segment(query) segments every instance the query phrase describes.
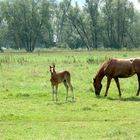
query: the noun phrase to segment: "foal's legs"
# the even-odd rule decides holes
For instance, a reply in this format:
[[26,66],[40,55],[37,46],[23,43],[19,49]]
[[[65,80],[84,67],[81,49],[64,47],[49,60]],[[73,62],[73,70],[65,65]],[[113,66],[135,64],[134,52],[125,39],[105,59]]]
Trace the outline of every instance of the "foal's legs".
[[140,88],[140,75],[138,74],[137,73],[138,81],[138,88],[136,96],[139,96]]
[[68,98],[68,85],[66,81],[63,82],[66,89],[66,101]]
[[52,101],[54,101],[54,86],[52,84]]
[[71,90],[72,94],[72,99],[74,102],[74,94],[72,85],[70,81],[67,81],[68,84]]
[[58,100],[58,85],[56,85],[56,103]]
[[[52,101],[54,101],[54,95],[56,92],[56,101],[58,101],[57,91],[58,89],[58,85],[54,86],[53,84],[52,86]],[[56,88],[55,90],[53,89]]]
[[113,79],[115,80],[119,93],[120,98],[121,96],[121,94],[119,81],[117,77]]
[[104,96],[107,96],[109,87],[111,82],[112,77],[111,79],[111,77],[107,77],[107,82],[106,91]]

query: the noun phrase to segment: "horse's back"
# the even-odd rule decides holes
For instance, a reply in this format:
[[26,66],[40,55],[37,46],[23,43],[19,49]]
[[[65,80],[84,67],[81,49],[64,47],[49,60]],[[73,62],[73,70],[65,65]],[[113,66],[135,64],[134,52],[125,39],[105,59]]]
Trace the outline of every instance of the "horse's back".
[[[121,77],[123,78],[131,76],[135,74],[136,72],[135,68],[134,67],[133,63],[135,59],[111,59],[108,64],[108,65],[105,70],[106,75],[108,75],[112,77]],[[140,65],[140,60],[139,63]]]

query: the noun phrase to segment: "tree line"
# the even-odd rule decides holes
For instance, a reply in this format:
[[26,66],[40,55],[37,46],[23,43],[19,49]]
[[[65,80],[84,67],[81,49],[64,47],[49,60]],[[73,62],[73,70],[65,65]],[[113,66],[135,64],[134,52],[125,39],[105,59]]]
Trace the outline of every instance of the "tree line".
[[82,7],[76,3],[72,6],[71,0],[62,0],[60,3],[56,0],[4,0],[0,2],[0,50],[2,50],[2,46],[9,48],[20,49],[24,49],[28,52],[33,52],[36,47],[43,48],[47,48],[55,46],[57,47],[74,49],[81,48],[87,48],[88,50],[102,48],[113,48],[117,49],[126,48],[139,48],[140,44],[140,14],[134,7],[133,3],[128,0],[85,0],[85,3]]

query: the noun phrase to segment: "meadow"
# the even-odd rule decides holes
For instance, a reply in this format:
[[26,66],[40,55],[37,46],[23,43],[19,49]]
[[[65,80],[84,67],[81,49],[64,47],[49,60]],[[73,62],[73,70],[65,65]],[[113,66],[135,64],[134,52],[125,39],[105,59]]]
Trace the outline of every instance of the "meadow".
[[[108,97],[104,97],[106,85],[106,78],[104,78],[102,82],[103,86],[101,93],[101,97],[96,98],[92,84],[92,79],[96,74],[102,63],[110,58],[125,58],[140,57],[140,51],[93,51],[89,52],[85,51],[60,51],[48,50],[44,52],[25,53],[25,52],[18,53],[12,52],[1,53],[0,56],[0,140],[95,140],[138,140],[140,137],[140,97],[135,97],[138,86],[136,75],[126,79],[120,79],[122,95],[121,100],[119,97],[117,88],[113,79],[110,87]],[[70,91],[68,101],[65,100],[65,94],[66,92],[63,84],[60,84],[58,90],[58,103],[52,101],[52,91],[50,81],[49,65],[53,64],[54,62],[56,66],[56,71],[61,71],[66,70],[70,71],[72,80],[73,88],[74,86],[75,102],[72,102]]]

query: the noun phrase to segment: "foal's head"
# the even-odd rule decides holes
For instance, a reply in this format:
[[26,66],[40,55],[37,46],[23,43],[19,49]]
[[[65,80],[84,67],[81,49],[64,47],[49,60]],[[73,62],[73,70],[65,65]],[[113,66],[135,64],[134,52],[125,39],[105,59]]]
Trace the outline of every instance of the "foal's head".
[[100,92],[102,88],[102,84],[99,82],[98,81],[95,77],[93,80],[93,84],[95,91],[95,93],[98,97],[100,94]]
[[55,69],[55,65],[53,63],[53,66],[50,66],[50,72],[51,74],[55,74],[56,73]]

